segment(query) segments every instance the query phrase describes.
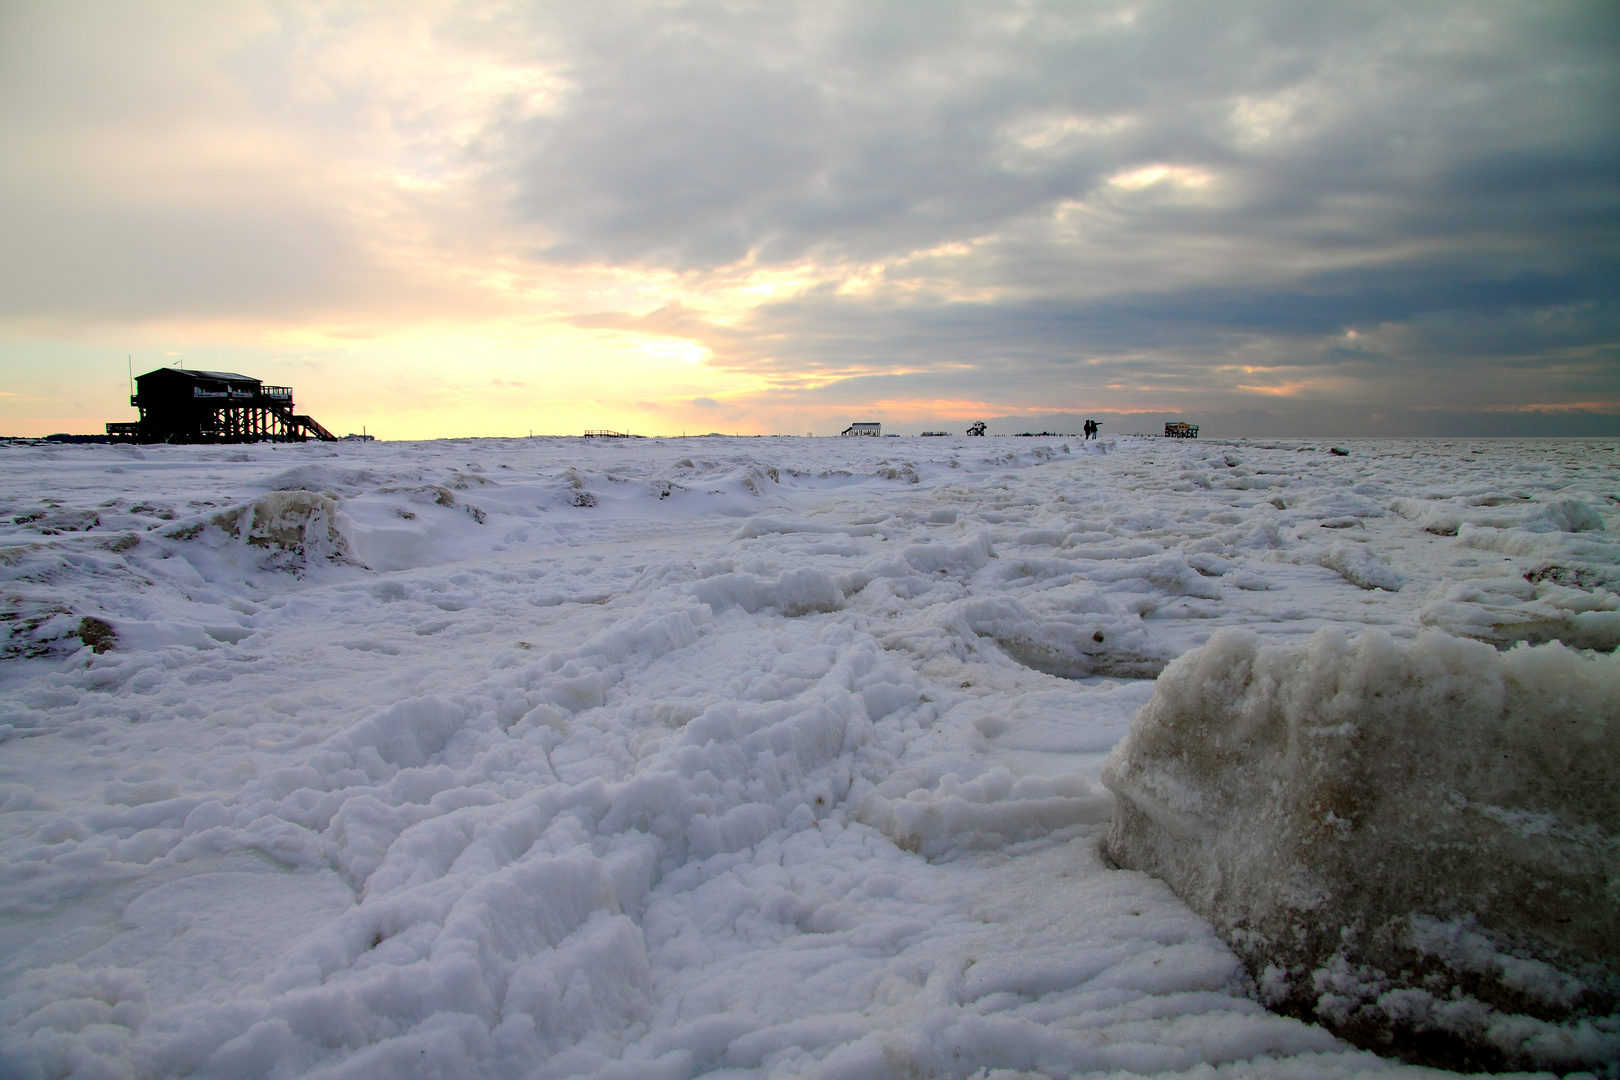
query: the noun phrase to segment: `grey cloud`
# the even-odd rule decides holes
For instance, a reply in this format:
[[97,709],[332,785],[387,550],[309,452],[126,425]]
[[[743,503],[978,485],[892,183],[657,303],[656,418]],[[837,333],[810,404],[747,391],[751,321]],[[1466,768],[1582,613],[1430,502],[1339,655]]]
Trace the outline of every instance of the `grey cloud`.
[[[1221,364],[1326,371],[1361,383],[1357,396],[1440,394],[1433,406],[1523,402],[1523,373],[1541,371],[1540,393],[1567,400],[1620,400],[1612,361],[1620,328],[1620,12],[1602,3],[1550,7],[1355,4],[1137,5],[1128,21],[1112,6],[975,4],[684,7],[667,19],[630,18],[584,43],[574,102],[510,138],[514,210],[558,238],[543,258],[601,258],[688,271],[802,259],[890,262],[878,292],[855,297],[820,288],[719,328],[671,308],[618,325],[699,338],[726,364],[783,379],[863,371],[814,393],[853,402],[870,393],[985,397],[1084,386],[1236,398]],[[1174,179],[1130,191],[1105,180],[1153,164],[1209,175],[1208,189],[1176,189]],[[924,248],[974,240],[973,257],[900,260]],[[1073,226],[1055,223],[1054,210],[1078,205]]]
[[[1236,415],[1251,394],[1234,384],[1267,381],[1268,370],[1283,382],[1318,374],[1357,385],[1326,402],[1319,391],[1268,402],[1266,417],[1304,416],[1357,404],[1361,415],[1393,411],[1377,403],[1430,404],[1427,411],[1400,410],[1396,434],[1431,430],[1434,417],[1537,403],[1605,401],[1620,398],[1620,312],[1615,304],[1580,298],[1602,286],[1578,278],[1529,281],[1456,280],[1423,292],[1422,273],[1402,275],[1338,275],[1276,293],[1202,288],[1182,294],[1106,297],[1091,303],[1042,300],[1019,304],[963,303],[887,307],[825,294],[764,307],[739,326],[702,328],[688,312],[660,312],[619,325],[648,332],[674,332],[706,342],[721,363],[768,375],[780,381],[779,399],[852,406],[871,400],[975,400],[994,404],[1060,400],[1122,401],[1179,398],[1192,407]],[[1365,332],[1353,340],[1339,331],[1359,322]],[[1263,431],[1245,421],[1244,434]]]
[[[1503,279],[1483,277],[1453,263],[1426,264],[1317,275],[1271,286],[1199,287],[1076,299],[1045,297],[1016,302],[968,302],[884,306],[824,293],[758,308],[744,329],[714,332],[708,340],[722,352],[730,346],[768,347],[781,370],[799,370],[823,357],[838,364],[853,358],[880,365],[886,356],[907,367],[927,357],[957,361],[993,348],[1006,355],[1062,357],[1128,354],[1144,348],[1174,348],[1198,352],[1220,351],[1238,337],[1268,333],[1301,340],[1400,322],[1431,342],[1431,349],[1485,355],[1571,345],[1620,335],[1620,312],[1613,275],[1602,272],[1560,275],[1522,274]],[[658,312],[641,324],[652,331],[666,322]],[[1349,359],[1341,341],[1332,359]],[[695,328],[683,320],[682,333]]]
[[[517,212],[558,237],[548,257],[609,258],[694,269],[730,263],[750,251],[757,260],[884,258],[1001,229],[1065,200],[1092,197],[1108,174],[1156,163],[1207,169],[1226,180],[1221,206],[1168,208],[1114,202],[1115,229],[1149,243],[1172,244],[1203,232],[1275,236],[1292,243],[1377,249],[1395,241],[1456,239],[1482,228],[1585,228],[1600,220],[1612,241],[1616,167],[1614,13],[1598,4],[1544,9],[1277,4],[1144,4],[1131,25],[1109,24],[1110,6],[979,4],[676,7],[657,16],[623,7],[612,24],[573,25],[577,92],[562,109],[503,136]],[[1276,137],[1251,144],[1232,115],[1247,101],[1274,104]],[[532,33],[557,32],[545,6]]]
[[[722,366],[766,375],[790,398],[854,402],[869,394],[1043,402],[1060,393],[1116,394],[1115,408],[1176,397],[1237,418],[1306,416],[1319,402],[1264,403],[1229,386],[1231,366],[1335,379],[1361,402],[1423,403],[1430,419],[1525,402],[1526,386],[1561,402],[1620,402],[1620,7],[1607,3],[1096,3],[978,0],[574,4],[524,1],[400,9],[429,23],[434,46],[493,71],[552,71],[560,90],[540,105],[513,91],[464,130],[447,102],[382,96],[359,61],[387,10],[326,6],[100,9],[45,5],[0,8],[0,151],[31,166],[0,174],[0,315],[135,319],[158,312],[295,318],[372,307],[435,313],[452,284],[411,281],[356,198],[242,172],[122,174],[101,144],[166,146],[175,125],[302,137],[304,152],[343,154],[378,130],[393,134],[445,188],[390,205],[422,244],[488,264],[517,250],[537,268],[600,265],[676,273],[694,289],[749,268],[808,265],[824,284],[721,325],[683,306],[574,316],[574,324],[701,340]],[[843,269],[880,267],[863,293],[835,288]],[[1109,180],[1149,167],[1179,170],[1121,185]]]

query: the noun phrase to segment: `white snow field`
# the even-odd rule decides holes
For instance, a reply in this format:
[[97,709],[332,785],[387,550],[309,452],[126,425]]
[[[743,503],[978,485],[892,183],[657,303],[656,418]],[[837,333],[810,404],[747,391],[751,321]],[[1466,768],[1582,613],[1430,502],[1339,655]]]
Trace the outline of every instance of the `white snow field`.
[[0,558],[6,634],[0,650],[0,1077],[697,1077],[1436,1076],[1343,1044],[1320,1027],[1268,1011],[1236,955],[1155,877],[1109,867],[1098,852],[1115,805],[1098,774],[1165,665],[1227,627],[1248,628],[1262,645],[1298,645],[1319,628],[1378,629],[1399,644],[1432,627],[1505,647],[1522,640],[1611,652],[1620,642],[1620,453],[1612,441],[1187,442],[1156,439],[554,439],[229,447],[0,446]]

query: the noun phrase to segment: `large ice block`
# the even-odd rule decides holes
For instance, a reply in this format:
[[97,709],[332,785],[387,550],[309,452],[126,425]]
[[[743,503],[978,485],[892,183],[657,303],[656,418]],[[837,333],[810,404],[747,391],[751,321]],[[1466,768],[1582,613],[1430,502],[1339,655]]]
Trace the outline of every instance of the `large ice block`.
[[1261,647],[1253,635],[1225,630],[1169,666],[1105,767],[1103,780],[1118,798],[1106,851],[1119,866],[1159,875],[1190,906],[1210,919],[1248,966],[1258,995],[1273,1007],[1320,1021],[1352,1042],[1417,1061],[1453,1067],[1611,1068],[1620,1058],[1620,1017],[1615,1016],[1620,967],[1620,656],[1583,653],[1556,643],[1508,651],[1430,631],[1403,645],[1374,630],[1355,637],[1324,629],[1301,645]]

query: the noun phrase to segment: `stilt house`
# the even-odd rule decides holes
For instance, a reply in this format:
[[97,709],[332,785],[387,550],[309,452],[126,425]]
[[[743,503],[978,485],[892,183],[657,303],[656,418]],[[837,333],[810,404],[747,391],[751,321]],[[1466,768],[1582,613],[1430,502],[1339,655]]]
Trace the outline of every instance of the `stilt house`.
[[334,435],[309,416],[295,413],[291,387],[265,386],[260,380],[234,373],[161,368],[136,377],[137,392],[129,401],[141,414],[137,423],[107,423],[106,428],[110,441],[146,443],[239,443],[269,441],[337,441]]

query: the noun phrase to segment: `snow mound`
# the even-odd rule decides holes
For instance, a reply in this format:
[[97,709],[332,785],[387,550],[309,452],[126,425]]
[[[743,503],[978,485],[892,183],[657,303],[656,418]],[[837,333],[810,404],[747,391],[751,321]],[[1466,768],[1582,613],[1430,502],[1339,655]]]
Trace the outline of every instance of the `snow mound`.
[[327,494],[301,490],[274,490],[249,503],[215,516],[211,522],[241,544],[268,552],[267,564],[284,569],[299,569],[321,560],[344,561],[350,558],[349,543],[339,527],[339,515],[336,500]]
[[1228,629],[1171,664],[1102,772],[1118,799],[1106,850],[1119,865],[1154,873],[1215,925],[1249,967],[1268,1003],[1322,1022],[1353,1042],[1424,1063],[1470,1068],[1597,1068],[1620,1060],[1620,906],[1615,893],[1620,867],[1620,657],[1584,656],[1557,643],[1502,651],[1430,630],[1406,646],[1370,629],[1353,640],[1338,630],[1320,630],[1301,647],[1261,646],[1253,635]]
[[344,469],[317,463],[305,463],[277,473],[262,480],[264,487],[270,491],[327,491],[353,494],[377,486],[384,477],[370,469]]

